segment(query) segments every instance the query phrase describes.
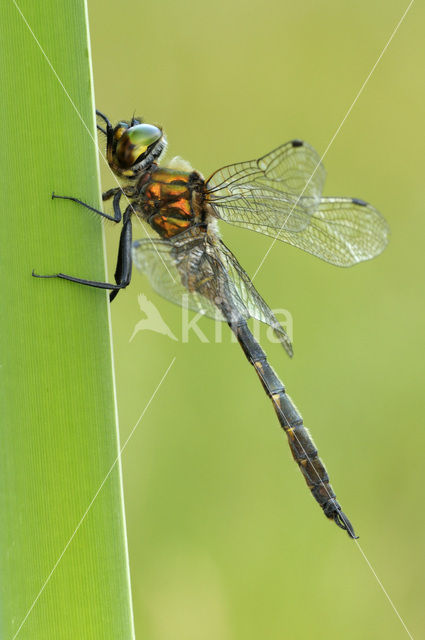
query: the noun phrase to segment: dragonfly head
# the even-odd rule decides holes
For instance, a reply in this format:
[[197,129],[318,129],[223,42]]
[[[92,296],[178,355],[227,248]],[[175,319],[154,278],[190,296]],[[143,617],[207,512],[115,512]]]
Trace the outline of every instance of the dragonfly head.
[[135,178],[148,169],[162,154],[166,147],[166,139],[161,129],[154,125],[144,123],[137,119],[133,118],[130,123],[125,121],[119,122],[114,128],[107,126],[107,159],[112,170],[119,176],[130,178]]

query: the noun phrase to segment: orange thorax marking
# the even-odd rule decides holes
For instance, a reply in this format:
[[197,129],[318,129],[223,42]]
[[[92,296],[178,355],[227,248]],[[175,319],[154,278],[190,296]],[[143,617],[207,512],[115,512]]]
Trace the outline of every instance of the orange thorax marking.
[[194,217],[191,205],[191,191],[188,184],[189,173],[161,168],[152,173],[151,178],[144,190],[144,208],[150,224],[162,237],[169,238],[182,232],[192,224]]

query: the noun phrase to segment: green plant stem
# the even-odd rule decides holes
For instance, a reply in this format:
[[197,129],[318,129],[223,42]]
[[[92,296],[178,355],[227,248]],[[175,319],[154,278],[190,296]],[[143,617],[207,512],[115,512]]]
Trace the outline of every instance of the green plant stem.
[[[44,275],[59,271],[96,280],[105,280],[101,225],[95,215],[69,201],[51,199],[51,193],[76,196],[96,207],[100,206],[94,110],[85,0],[74,2],[17,0],[33,35],[12,0],[3,0],[0,15],[0,51],[2,70],[0,173],[2,180],[0,230],[1,295],[0,328],[0,638],[126,640],[134,637],[126,543],[118,437],[107,296],[106,292],[55,279],[40,280],[30,276],[33,269]],[[63,85],[56,78],[34,37],[35,36]]]

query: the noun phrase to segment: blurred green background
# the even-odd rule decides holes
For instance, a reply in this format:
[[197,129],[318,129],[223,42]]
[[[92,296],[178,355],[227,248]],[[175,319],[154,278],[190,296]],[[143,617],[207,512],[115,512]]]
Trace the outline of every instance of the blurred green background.
[[[130,340],[136,323],[144,317],[137,304],[140,292],[155,304],[175,335],[181,337],[181,311],[152,292],[145,278],[135,272],[132,285],[112,306],[121,438],[126,439],[174,357],[175,362],[122,455],[133,594],[137,637],[152,640],[235,640],[327,638],[403,638],[407,635],[354,542],[325,518],[303,482],[270,405],[255,375],[224,326],[222,344],[214,343],[214,323],[204,318],[199,325],[210,341],[204,344],[193,334],[187,344],[144,330]],[[277,242],[256,278],[256,286],[272,308],[288,308],[293,318],[295,357],[291,362],[280,347],[262,340],[270,359],[302,413],[328,469],[334,489],[360,537],[359,542],[414,637],[425,630],[423,473],[424,429],[424,145],[425,83],[424,6],[414,4],[323,161],[329,173],[324,195],[351,195],[371,201],[388,219],[393,237],[382,257],[348,270],[335,268],[297,250]],[[89,7],[97,107],[114,121],[136,115],[164,126],[169,140],[168,159],[180,154],[206,176],[222,165],[259,156],[293,137],[305,139],[322,154],[409,3],[397,0],[346,2],[305,0],[300,3],[273,0],[127,2],[90,0]],[[272,242],[268,238],[221,225],[222,237],[251,275]],[[106,227],[110,274],[114,271],[118,231],[111,224]],[[115,185],[105,169],[101,178],[105,189]],[[135,237],[143,237],[136,224]]]

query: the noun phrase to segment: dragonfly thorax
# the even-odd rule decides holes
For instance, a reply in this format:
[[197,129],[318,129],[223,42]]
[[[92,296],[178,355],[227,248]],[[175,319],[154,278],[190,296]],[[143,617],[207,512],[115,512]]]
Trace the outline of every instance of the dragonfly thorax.
[[187,230],[191,227],[207,224],[208,212],[204,197],[205,185],[203,178],[195,171],[187,171],[154,165],[139,178],[134,188],[134,195],[132,199],[135,205],[134,209],[137,214],[149,223],[152,228],[163,238],[171,238]]

